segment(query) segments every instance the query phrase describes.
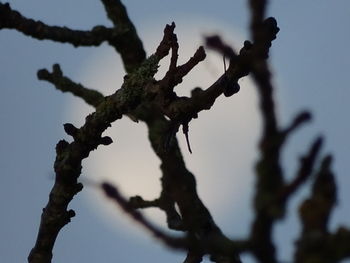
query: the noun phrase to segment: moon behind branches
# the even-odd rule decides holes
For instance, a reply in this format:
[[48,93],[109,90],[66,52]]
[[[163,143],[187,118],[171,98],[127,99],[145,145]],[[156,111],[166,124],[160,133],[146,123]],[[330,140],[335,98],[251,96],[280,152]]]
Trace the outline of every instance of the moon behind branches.
[[[184,136],[180,130],[177,136],[187,167],[196,177],[199,195],[220,227],[232,234],[245,235],[247,230],[229,228],[236,222],[246,222],[250,216],[249,212],[253,174],[253,165],[256,158],[256,144],[260,128],[255,91],[252,82],[248,77],[239,81],[241,88],[240,92],[229,98],[220,96],[211,110],[199,112],[199,118],[192,121],[189,126],[189,135],[193,154],[189,154]],[[103,134],[112,137],[114,144],[105,147],[101,146],[84,161],[81,179],[83,183],[108,181],[116,185],[126,197],[140,195],[145,199],[150,200],[158,197],[161,190],[160,183],[161,172],[159,168],[160,162],[151,149],[145,124],[132,122],[128,117],[123,117]],[[112,49],[104,46],[95,51],[83,64],[79,74],[73,78],[81,81],[87,87],[97,89],[105,95],[109,95],[119,88],[125,74],[119,57]],[[203,35],[219,34],[236,48],[241,47],[243,42],[241,37],[226,26],[206,18],[200,18],[177,24],[176,31],[179,42],[179,65],[189,59],[203,42]],[[136,237],[144,235],[144,231],[138,229],[115,205],[110,203],[101,192],[92,187],[85,187],[82,195],[91,208],[114,229]],[[194,87],[208,88],[223,72],[223,57],[207,49],[207,58],[185,77],[183,82],[174,89],[180,95],[188,95]],[[72,97],[68,102],[64,116],[64,122],[71,122],[78,127],[83,124],[86,114],[93,112],[92,108]],[[153,53],[162,37],[163,28],[158,24],[144,25],[139,32],[146,46],[147,54]],[[150,208],[142,211],[156,224],[166,228],[165,215],[157,209]],[[162,61],[156,78],[160,79],[166,71],[169,61],[169,57]],[[233,35],[234,39],[228,38]]]

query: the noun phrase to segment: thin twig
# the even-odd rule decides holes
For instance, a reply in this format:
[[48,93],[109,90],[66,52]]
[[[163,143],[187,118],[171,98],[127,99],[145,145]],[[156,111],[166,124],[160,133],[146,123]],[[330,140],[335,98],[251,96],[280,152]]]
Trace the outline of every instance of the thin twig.
[[86,88],[81,84],[73,82],[70,78],[64,76],[58,64],[54,64],[52,70],[51,74],[48,70],[44,69],[39,70],[37,74],[39,80],[45,80],[51,83],[59,90],[63,92],[69,92],[78,97],[82,99],[88,104],[96,108],[104,99],[103,94],[95,90]]
[[187,238],[178,238],[172,237],[166,234],[159,229],[154,226],[139,212],[133,208],[127,200],[127,199],[123,197],[116,187],[106,182],[101,184],[101,188],[106,195],[108,197],[113,200],[117,204],[118,204],[123,211],[132,218],[139,224],[149,231],[155,237],[171,248],[178,249],[188,249],[188,243]]

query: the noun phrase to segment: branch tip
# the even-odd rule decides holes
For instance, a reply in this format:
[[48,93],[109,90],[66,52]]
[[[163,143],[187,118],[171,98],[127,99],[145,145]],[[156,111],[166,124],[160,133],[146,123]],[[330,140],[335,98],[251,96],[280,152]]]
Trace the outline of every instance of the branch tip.
[[69,145],[69,143],[68,142],[64,140],[61,140],[57,143],[56,148],[56,153],[59,154],[63,152]]
[[113,140],[108,136],[103,136],[105,137],[101,137],[100,141],[100,145],[101,144],[106,146],[109,145],[113,143]]
[[74,126],[74,125],[70,123],[66,123],[65,125],[64,123],[64,129],[66,133],[74,138],[77,134],[79,130],[79,129]]
[[48,71],[48,70],[45,69],[41,69],[37,71],[37,78],[40,80],[46,80],[50,74]]

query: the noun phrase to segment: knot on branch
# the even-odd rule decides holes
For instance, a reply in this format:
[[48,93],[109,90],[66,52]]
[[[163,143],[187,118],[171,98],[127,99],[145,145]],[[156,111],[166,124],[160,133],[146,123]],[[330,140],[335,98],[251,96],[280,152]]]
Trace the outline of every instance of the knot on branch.
[[268,17],[263,23],[263,25],[266,31],[266,35],[271,41],[275,39],[276,39],[277,34],[280,30],[280,28],[278,27],[276,19],[273,17]]
[[70,123],[66,123],[65,125],[64,123],[64,129],[67,134],[71,136],[72,136],[75,140],[79,131],[79,129],[74,126],[74,125]]
[[155,55],[161,59],[168,55],[172,44],[174,39],[175,37],[176,39],[176,35],[174,34],[175,24],[173,21],[170,26],[167,24],[164,30],[164,35],[162,40],[157,49],[155,53]]
[[271,46],[273,40],[275,40],[278,32],[280,31],[280,29],[277,25],[277,21],[274,17],[270,17],[266,19],[265,19],[259,28],[260,29],[255,31],[255,39],[256,43],[253,44],[256,45],[255,55],[264,59],[267,59],[269,56],[269,50]]
[[237,80],[230,81],[227,75],[227,71],[226,66],[225,56],[223,56],[224,70],[224,79],[223,77],[224,82],[223,87],[224,85],[224,96],[229,97],[230,97],[236,93],[240,90],[240,86],[237,81]]
[[38,70],[37,75],[38,79],[41,80],[46,80],[52,82],[55,80],[59,79],[63,77],[63,74],[59,64],[54,64],[52,68],[52,73],[51,73],[46,69],[42,69]]
[[230,97],[238,92],[239,92],[240,88],[240,85],[236,82],[229,82],[227,79],[227,81],[224,85],[224,92],[223,92],[225,97]]
[[65,218],[64,216],[64,221],[61,223],[67,224],[72,220],[70,219],[76,216],[76,215],[75,211],[71,209],[72,210],[68,210],[66,213]]
[[99,142],[100,145],[105,145],[105,146],[109,145],[113,143],[113,140],[108,136],[104,136],[103,138],[102,136]]
[[69,145],[69,143],[68,142],[64,140],[61,140],[57,143],[56,148],[56,153],[59,154],[63,153],[67,148]]

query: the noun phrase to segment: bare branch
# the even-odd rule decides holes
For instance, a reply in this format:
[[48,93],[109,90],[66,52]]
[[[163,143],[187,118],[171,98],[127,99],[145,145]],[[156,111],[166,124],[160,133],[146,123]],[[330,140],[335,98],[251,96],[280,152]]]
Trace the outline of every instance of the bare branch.
[[63,92],[69,92],[78,97],[82,99],[88,104],[94,107],[96,107],[104,100],[104,96],[99,92],[93,89],[89,89],[78,83],[73,82],[72,80],[64,76],[58,64],[54,64],[52,69],[52,73],[44,69],[39,70],[37,74],[39,80],[45,80],[51,83],[59,90]]
[[112,39],[109,42],[118,52],[121,55],[125,69],[129,73],[136,69],[146,57],[146,53],[143,47],[143,44],[137,33],[137,32],[132,22],[129,18],[125,7],[120,0],[101,0],[105,8],[107,15],[114,25],[116,31],[123,35],[121,38]]
[[204,60],[206,56],[204,49],[202,46],[198,48],[193,56],[184,64],[180,66],[177,66],[178,52],[178,45],[177,38],[174,33],[171,40],[169,44],[172,50],[171,60],[168,71],[164,77],[159,83],[164,92],[171,94],[173,94],[173,89],[174,91],[175,86],[182,82],[183,78],[200,62]]
[[[107,9],[108,15],[111,15],[115,21],[120,23],[116,28],[108,28],[104,26],[95,26],[91,31],[73,30],[66,27],[49,26],[42,22],[27,18],[23,16],[17,11],[13,10],[8,3],[4,4],[0,3],[0,29],[6,28],[10,29],[14,29],[24,34],[40,40],[44,39],[64,43],[69,43],[76,47],[81,46],[97,46],[106,41],[118,51],[122,58],[126,71],[129,72],[137,68],[146,57],[142,42],[139,38],[135,29],[128,17],[124,6],[118,1],[104,1],[105,3],[109,2]],[[120,8],[121,12],[112,13],[119,10]]]
[[174,39],[176,39],[176,35],[174,34],[175,24],[173,21],[170,25],[166,25],[166,26],[164,30],[163,38],[158,47],[156,51],[155,55],[161,59],[168,55],[171,48],[173,47]]
[[336,203],[336,199],[337,191],[333,173],[332,174],[331,167],[332,158],[329,154],[323,160],[320,168],[317,174],[312,188],[312,192],[309,198],[302,203],[299,209],[299,214],[302,225],[302,232],[297,244],[295,256],[295,262],[302,262],[315,261],[322,263],[337,262],[345,257],[350,257],[349,243],[344,243],[349,241],[349,231],[345,229],[339,229],[338,232],[333,235],[329,233],[328,226],[331,213]]
[[302,126],[300,125],[302,125],[310,121],[312,117],[310,112],[306,111],[303,111],[296,115],[294,119],[289,126],[282,131],[281,132],[282,139],[284,140],[296,130]]
[[156,207],[164,211],[166,215],[167,219],[167,224],[169,228],[169,229],[181,231],[185,231],[187,229],[185,229],[181,218],[175,208],[175,203],[168,194],[164,191],[162,191],[161,196],[157,199],[150,201],[145,200],[141,197],[139,196],[135,196],[130,198],[129,201],[130,206],[135,209],[144,208]]
[[[60,231],[76,213],[68,209],[69,203],[83,187],[78,181],[82,167],[82,160],[100,145],[108,145],[113,142],[111,137],[101,135],[112,123],[125,115],[144,121],[148,126],[151,145],[161,161],[162,179],[162,191],[159,198],[148,202],[138,195],[126,200],[115,187],[108,183],[102,183],[100,187],[108,197],[121,207],[123,211],[157,238],[171,248],[182,249],[188,252],[184,263],[200,263],[204,255],[209,255],[211,260],[218,263],[240,263],[239,253],[249,251],[261,262],[277,263],[273,237],[274,224],[284,216],[288,200],[311,176],[322,145],[322,138],[316,138],[300,161],[297,173],[291,182],[285,183],[284,172],[280,164],[281,152],[289,135],[312,118],[309,112],[303,112],[297,115],[286,128],[280,128],[275,108],[271,73],[269,68],[268,59],[271,45],[279,30],[274,17],[266,18],[267,0],[249,0],[251,11],[250,25],[252,42],[246,40],[239,54],[218,36],[206,37],[207,46],[218,51],[231,61],[228,68],[208,89],[195,88],[189,97],[178,97],[174,89],[206,55],[203,47],[199,47],[195,54],[183,65],[177,66],[179,49],[174,23],[165,27],[163,38],[154,54],[147,58],[141,41],[123,3],[119,0],[101,0],[113,27],[98,26],[86,31],[47,25],[41,21],[26,18],[6,4],[0,3],[0,29],[13,29],[39,40],[46,39],[76,46],[97,46],[106,41],[120,54],[127,74],[120,89],[110,96],[104,97],[101,93],[74,82],[63,74],[58,64],[53,66],[52,73],[45,69],[38,70],[38,79],[50,82],[59,90],[72,93],[95,108],[95,112],[87,116],[84,125],[79,128],[70,123],[63,124],[65,132],[72,137],[72,143],[62,140],[56,144],[55,182],[41,217],[41,222],[36,242],[28,258],[29,263],[51,263],[53,246]],[[210,109],[220,95],[231,96],[240,90],[238,80],[251,73],[257,85],[263,129],[259,145],[260,158],[256,166],[256,190],[254,200],[255,215],[248,240],[238,241],[231,240],[223,234],[198,195],[195,177],[186,167],[175,135],[181,124],[191,153],[188,135],[190,122],[200,111]],[[332,156],[325,156],[315,179],[310,197],[301,204],[300,213],[303,229],[296,247],[295,262],[317,261],[321,263],[335,262],[350,256],[350,230],[341,227],[334,233],[330,232],[328,226],[330,216],[336,202],[337,189],[331,169]],[[136,208],[157,207],[166,213],[168,228],[185,232],[185,238],[175,238],[165,233],[152,224]],[[154,76],[158,69],[159,61],[169,54],[171,49],[170,67],[162,80],[156,81]]]
[[312,193],[309,199],[305,200],[302,204],[300,208],[300,215],[302,222],[304,235],[307,235],[316,231],[320,233],[328,233],[328,223],[331,211],[336,203],[336,187],[334,177],[330,167],[333,158],[329,155],[324,158],[322,162],[321,166],[316,176],[315,181],[312,188]]
[[53,246],[59,232],[74,214],[71,210],[67,211],[67,207],[77,192],[82,189],[82,185],[76,181],[80,175],[82,167],[82,160],[88,157],[91,151],[95,149],[100,145],[108,144],[112,141],[107,138],[101,137],[102,133],[116,120],[121,118],[123,114],[129,113],[139,104],[144,93],[143,87],[153,81],[153,77],[156,71],[159,60],[157,60],[155,56],[151,56],[149,59],[145,60],[138,70],[134,71],[124,83],[122,88],[99,104],[95,112],[86,117],[85,125],[78,129],[74,128],[70,125],[65,127],[69,134],[73,136],[74,141],[71,144],[65,141],[61,141],[57,144],[56,149],[57,154],[54,166],[56,175],[55,182],[50,194],[48,203],[43,211],[37,241],[28,258],[29,263],[44,263],[51,262]]
[[237,55],[233,48],[222,41],[222,40],[219,36],[215,35],[214,36],[210,36],[206,37],[206,45],[210,48],[220,53],[225,57],[229,58],[233,60],[237,57]]
[[205,51],[202,45],[196,51],[194,55],[184,64],[180,66],[178,66],[176,71],[175,78],[177,79],[176,84],[177,86],[177,84],[182,82],[182,78],[188,74],[196,65],[205,59],[206,55]]
[[340,262],[341,260],[348,259],[350,258],[350,230],[344,227],[339,227],[335,233],[330,237],[330,241],[329,244],[331,244],[332,250],[330,254],[330,255],[334,255],[336,261]]
[[50,40],[63,43],[69,43],[76,47],[81,46],[97,46],[104,42],[117,37],[113,29],[102,26],[95,26],[91,31],[73,30],[66,27],[49,26],[40,21],[36,21],[32,19],[29,19],[23,16],[17,11],[13,10],[8,3],[4,4],[0,3],[0,29],[14,29],[24,34],[40,40]]
[[140,119],[146,122],[149,130],[149,138],[153,149],[157,154],[161,160],[162,180],[162,188],[167,197],[176,202],[179,208],[183,224],[183,229],[187,231],[189,235],[194,236],[201,245],[195,251],[201,250],[205,254],[210,254],[214,251],[227,255],[235,255],[239,251],[247,249],[246,245],[239,246],[241,243],[234,242],[225,237],[214,221],[208,210],[199,198],[196,188],[195,177],[186,167],[179,147],[176,138],[175,138],[167,151],[163,151],[161,145],[164,145],[165,133],[166,135],[172,123],[165,119],[161,112],[149,109],[141,108],[138,115]]
[[203,255],[201,253],[189,251],[186,258],[183,263],[198,263],[202,262],[203,258]]
[[293,181],[284,187],[281,192],[281,201],[286,201],[291,195],[297,191],[300,187],[312,174],[313,168],[316,161],[318,155],[321,149],[322,143],[323,141],[321,137],[318,137],[313,143],[310,148],[308,153],[300,159],[300,166],[296,176]]
[[121,1],[119,0],[100,0],[103,4],[106,11],[108,17],[113,23],[115,27],[128,28],[130,29],[128,30],[135,30],[134,26],[131,20],[129,19],[127,11],[125,7]]
[[250,0],[251,14],[250,24],[253,42],[247,62],[248,66],[257,85],[260,103],[260,111],[262,115],[263,130],[260,142],[260,159],[257,163],[256,168],[257,187],[254,199],[254,206],[256,213],[251,230],[251,239],[253,243],[253,253],[260,262],[268,262],[273,263],[277,262],[275,251],[275,245],[272,238],[272,234],[274,222],[279,218],[283,217],[285,210],[285,206],[275,201],[278,197],[280,189],[284,184],[283,174],[280,163],[280,151],[282,146],[275,109],[273,94],[273,87],[271,81],[271,75],[267,61],[269,49],[279,30],[276,20],[273,17],[265,19],[266,0]]
[[100,185],[105,194],[117,204],[120,206],[123,211],[150,232],[155,237],[171,248],[182,249],[188,249],[188,240],[185,238],[178,238],[172,237],[166,234],[154,226],[139,212],[133,208],[130,204],[120,193],[116,187],[108,183],[105,182]]

